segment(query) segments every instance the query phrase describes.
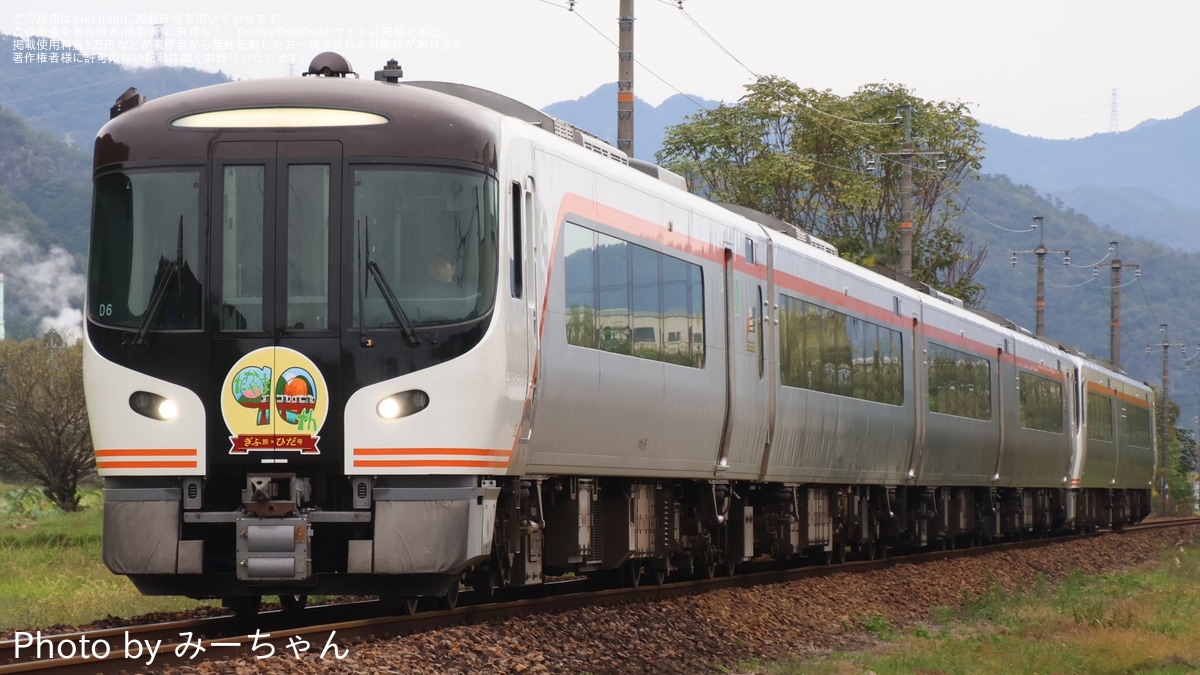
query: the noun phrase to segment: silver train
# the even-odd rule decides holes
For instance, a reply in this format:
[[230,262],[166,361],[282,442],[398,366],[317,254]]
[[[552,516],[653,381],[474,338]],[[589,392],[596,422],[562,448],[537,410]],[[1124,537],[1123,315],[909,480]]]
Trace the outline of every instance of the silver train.
[[401,81],[393,63],[369,81],[350,78],[344,58],[323,53],[303,78],[222,84],[149,101],[129,91],[95,141],[95,200],[86,319],[85,384],[99,471],[105,480],[104,559],[145,592],[219,598],[245,612],[271,594],[294,606],[310,593],[374,593],[410,607],[422,595],[454,602],[461,581],[478,589],[539,584],[548,574],[614,572],[634,583],[680,574],[712,575],[756,558],[877,556],[891,547],[956,546],[993,538],[1118,526],[1147,516],[1155,467],[1152,390],[1061,347],[840,259],[831,247],[761,213],[711,203],[688,193],[677,175],[625,156],[575,128],[497,94],[460,85]]

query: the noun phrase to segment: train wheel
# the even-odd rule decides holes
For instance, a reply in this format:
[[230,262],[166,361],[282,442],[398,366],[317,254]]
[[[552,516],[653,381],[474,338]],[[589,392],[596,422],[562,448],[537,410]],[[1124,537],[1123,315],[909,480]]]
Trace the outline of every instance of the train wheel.
[[710,579],[715,577],[717,573],[717,563],[712,555],[703,555],[696,558],[694,564],[695,573],[699,578],[706,579]]
[[660,586],[664,584],[666,579],[667,573],[667,569],[656,569],[652,571],[652,578],[654,585]]
[[223,604],[228,608],[232,610],[237,617],[248,618],[256,616],[261,608],[262,596],[241,596],[237,597],[224,599]]
[[306,606],[308,595],[280,595],[279,600],[283,609],[288,612],[297,612],[303,610]]
[[626,563],[625,570],[625,579],[628,585],[632,587],[637,587],[641,584],[643,568],[642,562],[638,560],[631,560]]
[[834,545],[832,553],[832,563],[839,565],[844,564],[846,560],[846,547],[844,543],[839,542]]
[[880,539],[874,543],[875,552],[872,559],[884,560],[887,556],[887,546],[884,540]]
[[459,595],[459,584],[457,578],[448,588],[444,595],[440,599],[440,603],[444,609],[452,610],[456,608]]
[[475,591],[481,595],[489,598],[493,597],[498,586],[498,575],[486,567],[480,567],[473,571],[470,578],[470,584]]
[[725,557],[718,568],[719,573],[723,576],[734,576],[736,573],[737,563],[731,558]]
[[406,597],[388,593],[380,595],[379,599],[383,606],[389,611],[394,610],[403,615],[411,615],[416,613],[418,608],[419,598],[414,596]]

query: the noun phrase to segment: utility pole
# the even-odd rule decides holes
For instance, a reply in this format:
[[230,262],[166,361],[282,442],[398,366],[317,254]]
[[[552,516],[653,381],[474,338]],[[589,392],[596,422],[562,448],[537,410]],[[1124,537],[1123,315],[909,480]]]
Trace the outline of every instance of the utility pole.
[[1140,278],[1140,266],[1136,264],[1123,264],[1119,257],[1117,241],[1110,241],[1110,247],[1114,258],[1110,264],[1111,272],[1111,291],[1110,361],[1114,368],[1121,368],[1120,347],[1120,332],[1121,322],[1120,318],[1121,272],[1124,267],[1132,267],[1136,269],[1136,275]]
[[1069,265],[1069,251],[1065,249],[1048,250],[1044,244],[1043,216],[1034,216],[1033,221],[1033,227],[1039,230],[1039,246],[1032,250],[1013,250],[1010,262],[1015,267],[1018,253],[1034,253],[1037,257],[1037,286],[1036,309],[1036,336],[1045,337],[1045,257],[1047,253],[1063,254],[1065,265]]
[[902,170],[901,177],[901,213],[900,274],[911,277],[912,271],[912,239],[913,235],[912,194],[912,153],[911,122],[911,105],[907,104],[902,106],[904,113],[904,140],[901,153]]
[[[1168,324],[1164,323],[1159,326],[1163,337],[1159,346],[1163,349],[1162,364],[1162,393],[1159,413],[1161,421],[1161,434],[1158,439],[1158,448],[1160,483],[1160,516],[1166,514],[1168,503],[1167,495],[1168,479],[1167,453],[1168,435],[1168,420],[1167,409],[1169,373],[1169,353],[1170,347],[1183,345],[1172,345],[1168,338]],[[1148,354],[1155,345],[1148,344],[1146,348]]]
[[[894,122],[904,124],[904,139],[900,152],[878,152],[873,154],[877,156],[899,156],[901,165],[901,184],[900,188],[901,202],[900,247],[899,274],[912,277],[913,206],[912,202],[913,186],[913,157],[918,156],[930,156],[939,157],[944,153],[940,151],[918,151],[914,149],[911,124],[911,104],[898,105]],[[946,161],[938,158],[937,165],[938,170],[946,169]],[[868,161],[868,169],[873,168],[873,161]]]
[[633,50],[634,46],[634,0],[620,0],[619,29],[619,63],[617,105],[618,124],[617,145],[631,159],[634,155],[634,70]]

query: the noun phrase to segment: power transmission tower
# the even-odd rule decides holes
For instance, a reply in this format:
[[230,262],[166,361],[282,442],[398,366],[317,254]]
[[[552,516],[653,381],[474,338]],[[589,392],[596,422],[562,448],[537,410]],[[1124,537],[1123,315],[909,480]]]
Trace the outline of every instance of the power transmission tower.
[[1065,249],[1059,249],[1051,250],[1046,248],[1044,244],[1043,216],[1034,216],[1033,221],[1033,227],[1039,230],[1039,245],[1033,250],[1013,250],[1010,262],[1014,268],[1017,262],[1017,254],[1031,253],[1037,255],[1037,287],[1036,310],[1036,329],[1035,334],[1039,337],[1045,336],[1045,257],[1047,253],[1063,254],[1064,258],[1064,265],[1069,265],[1069,251]]
[[1110,122],[1109,132],[1114,133],[1119,132],[1118,111],[1118,101],[1117,90],[1115,87],[1112,91]]

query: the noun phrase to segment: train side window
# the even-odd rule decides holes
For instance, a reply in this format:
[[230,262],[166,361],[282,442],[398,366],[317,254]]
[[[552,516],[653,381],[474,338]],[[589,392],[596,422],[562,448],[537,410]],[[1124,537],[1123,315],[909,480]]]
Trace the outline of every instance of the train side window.
[[523,253],[522,249],[523,223],[522,205],[523,191],[519,182],[513,181],[511,185],[511,203],[512,255],[510,260],[511,280],[510,295],[515,298],[523,297]]
[[632,347],[634,356],[650,360],[662,361],[662,349],[661,345],[662,327],[661,281],[660,277],[662,256],[656,252],[639,246],[631,246],[632,298]]
[[567,222],[564,228],[564,256],[567,320],[567,339],[569,344],[596,349],[597,344],[594,255],[596,233]]
[[899,331],[780,293],[778,316],[779,365],[781,385],[900,406],[904,399],[902,337]]
[[764,335],[767,329],[765,318],[765,307],[763,299],[763,291],[762,286],[757,286],[757,299],[755,315],[755,330],[757,337],[758,367],[758,374],[761,381],[765,372],[765,358]]
[[1124,407],[1124,418],[1121,428],[1122,444],[1142,448],[1150,448],[1152,444],[1152,434],[1150,424],[1151,417],[1148,409],[1131,404]]
[[1020,412],[1022,427],[1029,429],[1058,433],[1063,432],[1063,385],[1060,381],[1021,370],[1018,375]]
[[1114,439],[1113,432],[1113,399],[1094,392],[1088,391],[1087,396],[1087,439],[1110,442]]
[[629,243],[598,232],[596,252],[597,288],[597,321],[599,332],[599,348],[603,351],[631,355],[631,321]]
[[929,411],[933,412],[981,420],[990,420],[992,408],[991,391],[991,364],[987,359],[942,345],[930,342],[928,349],[927,369]]
[[698,265],[568,222],[563,228],[565,289],[566,335],[568,344],[657,361],[698,368],[704,366],[704,300],[702,271]]

